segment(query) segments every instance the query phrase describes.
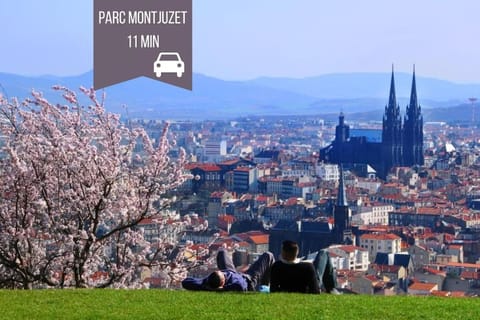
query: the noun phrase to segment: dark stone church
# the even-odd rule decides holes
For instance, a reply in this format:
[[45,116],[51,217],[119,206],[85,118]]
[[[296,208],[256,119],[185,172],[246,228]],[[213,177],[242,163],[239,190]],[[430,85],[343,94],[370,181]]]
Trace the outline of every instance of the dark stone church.
[[269,249],[275,256],[279,256],[281,252],[281,245],[284,240],[291,240],[297,242],[299,246],[299,257],[305,257],[321,249],[326,248],[333,244],[355,244],[355,232],[351,225],[351,211],[348,205],[346,194],[343,170],[340,165],[340,173],[338,189],[338,195],[333,210],[333,224],[318,219],[312,220],[281,220],[270,230],[269,245]]
[[334,244],[356,244],[356,238],[359,234],[358,228],[351,227],[351,213],[347,202],[343,171],[343,164],[367,164],[373,167],[377,172],[378,176],[385,178],[392,167],[399,166],[406,166],[423,165],[423,118],[417,100],[415,77],[414,70],[410,100],[403,123],[401,118],[399,105],[396,100],[394,78],[394,74],[392,69],[390,93],[389,101],[384,113],[381,141],[368,141],[367,136],[350,136],[350,127],[344,123],[344,115],[340,114],[339,123],[336,127],[335,140],[327,147],[320,151],[320,160],[341,165],[337,199],[333,211],[333,224],[321,220],[281,221],[270,230],[270,238],[269,249],[275,256],[279,255],[282,241],[287,239],[295,241],[300,245],[300,251],[299,256],[305,256]]
[[339,123],[336,127],[335,140],[328,146],[320,150],[320,160],[331,163],[340,164],[367,164],[374,168],[380,178],[385,179],[392,167],[424,165],[423,146],[423,117],[421,113],[421,108],[418,103],[417,98],[415,75],[415,70],[413,70],[413,76],[410,101],[406,108],[406,112],[402,126],[402,119],[399,106],[396,99],[394,77],[394,73],[392,69],[390,92],[388,104],[385,108],[381,138],[381,142],[377,141],[371,141],[365,136],[350,136],[350,130],[349,126],[345,124],[343,112],[339,117]]

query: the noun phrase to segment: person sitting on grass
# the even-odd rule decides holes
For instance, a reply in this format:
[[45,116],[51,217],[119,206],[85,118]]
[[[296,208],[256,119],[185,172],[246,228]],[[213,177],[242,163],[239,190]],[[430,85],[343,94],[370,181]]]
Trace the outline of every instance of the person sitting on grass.
[[211,273],[206,278],[200,278],[188,277],[182,281],[182,288],[189,290],[224,291],[238,291],[242,292],[249,291],[255,291],[262,285],[268,285],[270,278],[270,270],[274,262],[274,258],[272,253],[268,252],[263,253],[244,273],[237,271],[231,259],[224,249],[220,249],[216,257],[218,270]]
[[299,260],[297,257],[299,250],[298,243],[287,240],[282,243],[281,259],[275,262],[272,267],[271,276],[270,292],[287,292],[310,293],[320,293],[322,288],[327,292],[337,294],[338,292],[335,288],[337,285],[334,269],[332,265],[327,250],[320,250],[314,259],[313,263]]

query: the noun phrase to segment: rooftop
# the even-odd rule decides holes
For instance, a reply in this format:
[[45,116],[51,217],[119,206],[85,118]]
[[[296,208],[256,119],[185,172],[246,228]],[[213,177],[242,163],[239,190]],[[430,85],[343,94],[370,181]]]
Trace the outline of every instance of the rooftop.
[[388,234],[367,234],[361,235],[361,239],[364,240],[368,239],[369,240],[398,240],[402,239],[398,236],[394,234],[386,233]]
[[414,282],[413,284],[409,286],[409,290],[427,291],[431,292],[435,288],[439,286],[435,283],[428,283],[418,282]]

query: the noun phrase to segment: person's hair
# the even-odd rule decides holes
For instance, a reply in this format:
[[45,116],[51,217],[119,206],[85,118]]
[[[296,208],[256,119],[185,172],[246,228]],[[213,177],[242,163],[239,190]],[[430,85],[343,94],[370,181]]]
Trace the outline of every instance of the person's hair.
[[298,244],[296,242],[289,240],[285,240],[282,244],[282,258],[286,260],[291,261],[295,260],[298,254],[299,250]]
[[219,288],[222,284],[222,279],[220,276],[219,272],[215,271],[210,274],[207,279],[207,284],[209,288],[215,289]]

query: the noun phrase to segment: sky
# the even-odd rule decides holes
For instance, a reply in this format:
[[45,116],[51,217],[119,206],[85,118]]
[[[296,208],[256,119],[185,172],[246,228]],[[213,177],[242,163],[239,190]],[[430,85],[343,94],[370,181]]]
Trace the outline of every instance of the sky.
[[[480,44],[477,39],[480,31],[480,0],[408,0],[396,1],[374,0],[193,0],[193,71],[227,80],[244,80],[263,76],[300,78],[332,73],[365,72],[389,72],[393,62],[396,71],[410,72],[415,63],[417,75],[433,77],[463,83],[480,83]],[[93,0],[0,0],[0,72],[28,75],[77,75],[93,69]]]

